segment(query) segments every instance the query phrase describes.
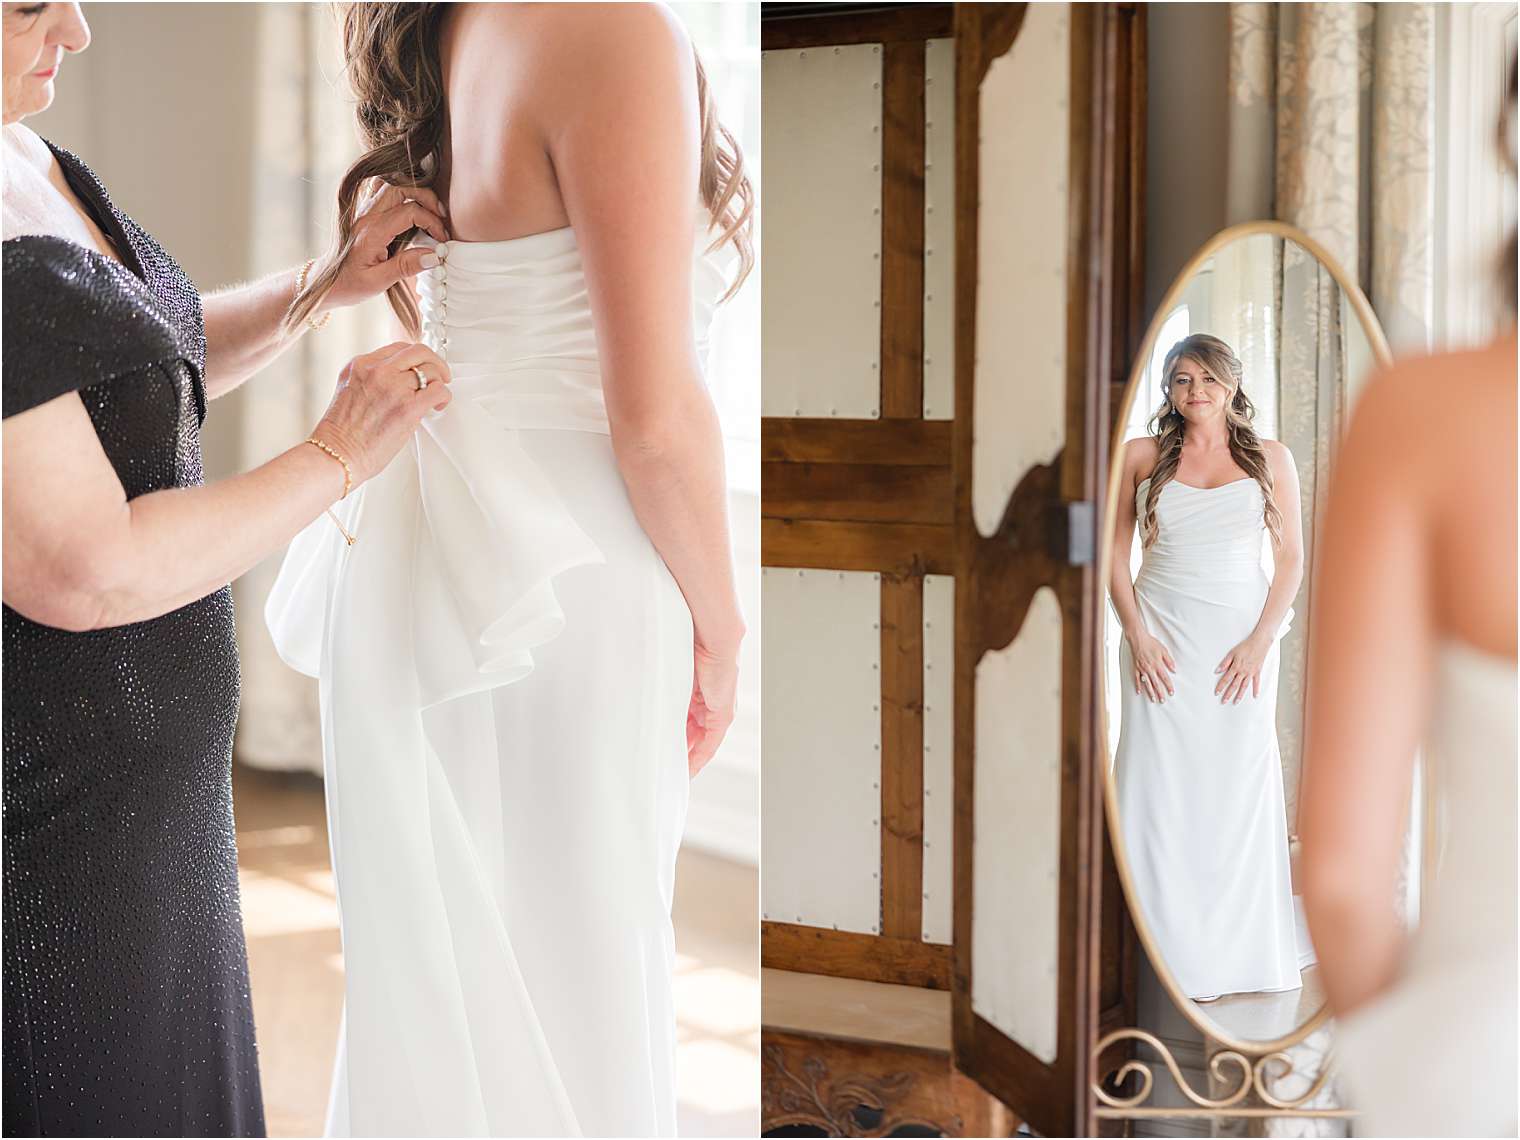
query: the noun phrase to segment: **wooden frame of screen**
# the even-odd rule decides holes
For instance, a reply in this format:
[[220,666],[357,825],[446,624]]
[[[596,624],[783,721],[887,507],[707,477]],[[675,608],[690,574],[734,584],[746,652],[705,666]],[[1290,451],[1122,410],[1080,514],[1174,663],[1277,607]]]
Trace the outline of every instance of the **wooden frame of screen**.
[[[1110,409],[1139,330],[1142,285],[1145,91],[1145,23],[1141,5],[1109,3],[1071,6],[1066,439],[1053,463],[1032,468],[1013,491],[996,534],[981,538],[972,520],[973,377],[975,363],[979,213],[997,205],[980,199],[978,148],[964,145],[957,150],[956,414],[954,475],[956,507],[955,914],[952,1028],[956,1064],[1044,1135],[1087,1135],[1096,1123],[1089,1086],[1093,1046],[1104,1027],[1133,1021],[1135,958],[1103,825],[1096,717],[1100,685],[1103,588],[1095,566],[1108,463]],[[1004,647],[1016,637],[1035,593],[1044,586],[1055,592],[1063,615],[1061,676],[1062,706],[1057,1057],[1046,1065],[972,1009],[975,762],[975,669],[984,653]],[[1023,5],[962,4],[957,9],[956,139],[980,137],[980,85],[993,61],[1010,50],[1023,18]]]
[[770,417],[762,419],[762,565],[880,572],[881,576],[881,933],[877,936],[774,921],[762,922],[762,963],[767,967],[942,989],[950,985],[951,947],[923,942],[923,576],[951,573],[955,564],[951,422],[923,420],[925,121],[925,42],[954,34],[954,7],[949,4],[829,6],[824,12],[783,4],[762,6],[762,51],[879,42],[883,47],[882,217],[880,419],[874,421]]

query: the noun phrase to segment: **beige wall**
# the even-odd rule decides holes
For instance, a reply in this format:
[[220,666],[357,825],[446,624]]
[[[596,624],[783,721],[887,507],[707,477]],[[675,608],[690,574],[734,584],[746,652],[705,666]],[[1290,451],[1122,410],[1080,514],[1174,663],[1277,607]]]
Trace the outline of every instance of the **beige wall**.
[[[58,81],[55,106],[27,122],[43,136],[78,153],[97,173],[119,206],[159,240],[204,292],[245,277],[249,272],[256,29],[255,5],[238,3],[84,4],[94,41],[84,53],[66,60]],[[213,404],[202,439],[209,476],[216,477],[236,471],[239,465],[235,395]]]

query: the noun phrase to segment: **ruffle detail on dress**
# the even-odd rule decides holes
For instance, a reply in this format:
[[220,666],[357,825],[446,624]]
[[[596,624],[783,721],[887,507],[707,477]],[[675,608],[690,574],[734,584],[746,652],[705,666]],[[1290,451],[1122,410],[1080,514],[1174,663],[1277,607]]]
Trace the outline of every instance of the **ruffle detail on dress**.
[[[266,621],[281,659],[301,673],[319,678],[333,646],[328,629],[333,590],[337,588],[345,559],[381,559],[393,565],[394,607],[412,611],[411,655],[416,671],[419,708],[519,681],[533,670],[532,650],[558,635],[565,620],[551,584],[555,576],[573,567],[604,562],[604,556],[571,516],[553,486],[519,443],[517,431],[493,417],[480,400],[457,400],[444,412],[427,418],[411,444],[386,470],[334,509],[358,544],[350,549],[330,519],[320,517],[294,539],[266,604]],[[381,512],[395,516],[415,510],[415,528],[365,525]]]
[[1296,615],[1295,609],[1290,606],[1283,618],[1274,636],[1274,641],[1281,642],[1291,630],[1293,621]]

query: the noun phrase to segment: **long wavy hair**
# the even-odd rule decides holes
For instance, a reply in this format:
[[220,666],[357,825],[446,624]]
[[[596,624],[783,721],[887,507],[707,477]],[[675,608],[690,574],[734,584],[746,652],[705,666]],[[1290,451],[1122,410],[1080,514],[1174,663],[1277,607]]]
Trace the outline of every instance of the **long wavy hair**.
[[1158,534],[1157,506],[1162,488],[1175,478],[1181,460],[1187,421],[1172,403],[1171,390],[1175,372],[1183,359],[1191,359],[1232,390],[1225,409],[1229,451],[1237,464],[1261,485],[1265,503],[1264,522],[1276,545],[1282,542],[1282,516],[1274,501],[1272,472],[1260,439],[1253,425],[1255,409],[1243,389],[1243,365],[1228,344],[1216,337],[1199,332],[1180,340],[1167,352],[1162,369],[1163,402],[1149,422],[1149,428],[1157,442],[1158,458],[1150,477],[1150,486],[1139,524],[1143,547],[1151,546]]
[[[450,4],[359,2],[348,4],[343,12],[342,39],[364,153],[346,171],[337,194],[336,256],[295,297],[285,317],[285,327],[292,330],[317,309],[336,281],[338,269],[354,243],[354,225],[363,192],[378,181],[401,187],[430,187],[436,179],[444,140],[446,100],[440,49],[441,26]],[[752,234],[755,199],[739,145],[718,118],[714,97],[700,58],[694,54],[700,114],[700,162],[698,192],[719,231],[709,250],[731,241],[740,256],[738,270],[722,301],[734,295],[755,264]],[[417,337],[421,318],[412,291],[405,282],[386,291],[390,304],[409,336]],[[416,230],[409,230],[392,242],[392,256],[409,242]]]

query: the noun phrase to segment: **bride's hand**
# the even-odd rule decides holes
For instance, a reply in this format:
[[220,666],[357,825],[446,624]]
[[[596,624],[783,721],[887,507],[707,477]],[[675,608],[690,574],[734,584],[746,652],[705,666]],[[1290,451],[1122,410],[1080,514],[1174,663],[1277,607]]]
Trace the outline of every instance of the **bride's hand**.
[[1260,673],[1271,643],[1252,635],[1231,650],[1216,669],[1216,674],[1222,674],[1214,691],[1221,699],[1222,704],[1237,703],[1244,697],[1248,681],[1253,698],[1260,695]]
[[1176,672],[1176,665],[1170,653],[1160,641],[1142,629],[1134,634],[1126,635],[1129,641],[1135,676],[1136,692],[1159,704],[1175,693],[1170,674]]
[[[379,182],[357,209],[352,246],[342,264],[336,282],[324,301],[324,309],[355,304],[381,293],[398,282],[438,263],[435,255],[425,248],[408,247],[391,254],[390,247],[397,237],[416,227],[441,242],[449,240],[443,217],[446,211],[434,191],[419,187],[402,188]],[[319,273],[326,260],[313,267]]]
[[699,641],[694,646],[694,663],[693,686],[686,727],[689,777],[694,778],[713,757],[734,720],[736,705],[737,675],[737,654],[716,654],[706,649]]

